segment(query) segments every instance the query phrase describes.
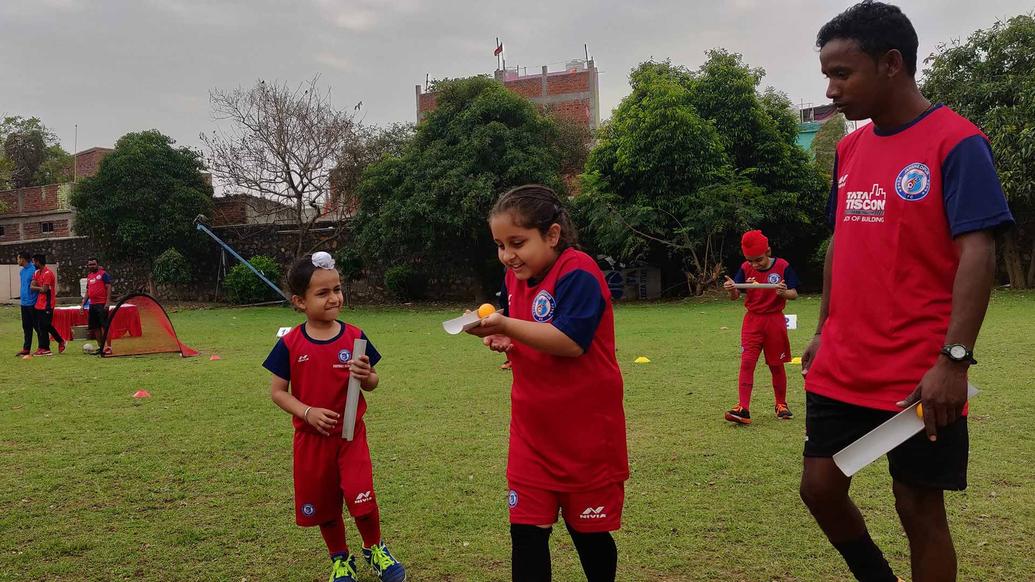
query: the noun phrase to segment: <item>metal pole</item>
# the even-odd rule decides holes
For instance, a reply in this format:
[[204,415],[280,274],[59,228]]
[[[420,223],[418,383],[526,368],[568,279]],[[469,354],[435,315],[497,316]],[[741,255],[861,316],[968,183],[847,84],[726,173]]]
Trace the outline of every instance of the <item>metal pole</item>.
[[290,301],[290,298],[276,285],[268,279],[249,262],[242,257],[233,249],[223,241],[202,223],[199,220],[196,224],[198,230],[207,234],[212,238],[225,250],[238,260],[244,264],[272,289],[276,291],[279,295],[283,297],[285,301]]

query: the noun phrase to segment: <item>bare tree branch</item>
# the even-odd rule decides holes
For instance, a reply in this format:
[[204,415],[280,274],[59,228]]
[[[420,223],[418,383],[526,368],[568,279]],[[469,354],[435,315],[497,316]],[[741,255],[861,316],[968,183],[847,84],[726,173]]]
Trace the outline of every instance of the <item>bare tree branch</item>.
[[[259,215],[281,217],[291,213],[291,222],[297,229],[296,253],[302,255],[312,230],[318,222],[333,220],[336,237],[343,226],[335,213],[324,212],[331,207],[330,177],[340,152],[356,138],[354,113],[338,111],[332,105],[329,91],[319,92],[318,76],[292,90],[282,83],[259,81],[253,88],[225,91],[213,90],[210,94],[214,120],[230,122],[228,127],[200,136],[208,151],[208,164],[217,180],[226,187],[277,204],[266,207]],[[252,203],[255,208],[263,206],[257,201]]]

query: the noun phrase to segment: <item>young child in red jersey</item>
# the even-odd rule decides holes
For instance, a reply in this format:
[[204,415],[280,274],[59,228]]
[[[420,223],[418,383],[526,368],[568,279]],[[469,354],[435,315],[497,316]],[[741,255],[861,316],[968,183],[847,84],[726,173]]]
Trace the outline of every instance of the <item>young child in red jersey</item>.
[[560,511],[589,582],[615,581],[618,553],[611,532],[619,529],[624,501],[624,483],[629,476],[622,377],[615,355],[614,321],[609,289],[595,260],[575,248],[575,232],[562,203],[550,188],[529,184],[507,192],[497,201],[488,219],[501,261],[507,268],[500,303],[503,311],[484,318],[471,332],[493,350],[507,353],[513,366],[512,409],[507,472],[512,545],[512,575],[517,582],[550,581],[551,571],[548,539]]
[[787,300],[797,299],[798,277],[785,259],[772,257],[769,241],[760,230],[751,230],[743,235],[741,244],[745,261],[732,279],[727,277],[724,286],[731,300],[737,300],[741,294],[734,284],[741,283],[777,284],[777,289],[746,289],[745,309],[741,338],[741,363],[739,375],[739,403],[724,414],[726,420],[741,424],[751,424],[749,409],[755,369],[760,353],[764,352],[766,362],[772,373],[776,416],[781,419],[789,419],[793,416],[786,403],[787,379],[784,364],[792,358],[783,310]]
[[382,582],[404,582],[406,576],[404,566],[393,557],[381,538],[379,512],[373,488],[372,465],[362,417],[368,405],[360,395],[353,441],[342,438],[342,419],[350,376],[358,378],[363,391],[371,391],[377,387],[379,379],[374,367],[382,357],[369,341],[365,354],[351,354],[357,338],[368,339],[361,329],[337,319],[343,303],[340,278],[329,253],[319,252],[295,262],[288,275],[293,306],[306,314],[306,320],[279,340],[263,364],[272,374],[271,396],[276,405],[294,416],[294,478],[296,523],[301,526],[319,526],[332,560],[331,582],[356,582],[355,560],[346,543],[342,512],[344,500],[364,541],[363,556]]

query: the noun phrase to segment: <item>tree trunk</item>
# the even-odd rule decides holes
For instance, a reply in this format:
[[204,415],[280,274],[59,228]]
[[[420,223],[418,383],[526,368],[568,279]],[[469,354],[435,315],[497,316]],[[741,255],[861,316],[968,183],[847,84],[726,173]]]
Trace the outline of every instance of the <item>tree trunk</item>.
[[1033,240],[1032,245],[1032,249],[1027,276],[1027,283],[1029,288],[1035,287],[1035,240]]
[[1003,262],[1011,287],[1015,289],[1028,289],[1027,278],[1022,265],[1021,255],[1017,239],[1017,234],[1015,230],[1012,230],[1004,236],[1003,247]]

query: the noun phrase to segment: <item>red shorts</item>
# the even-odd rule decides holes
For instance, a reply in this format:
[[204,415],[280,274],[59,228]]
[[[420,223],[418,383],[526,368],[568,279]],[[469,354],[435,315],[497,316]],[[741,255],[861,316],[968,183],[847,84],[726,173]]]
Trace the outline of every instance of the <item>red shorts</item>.
[[781,312],[762,314],[747,312],[743,321],[741,339],[742,357],[749,357],[755,362],[760,352],[764,351],[766,364],[771,366],[791,362],[791,352],[785,315]]
[[364,426],[358,423],[354,440],[350,442],[337,435],[331,437],[297,430],[294,435],[294,479],[296,523],[301,526],[315,526],[341,517],[344,503],[353,517],[365,515],[377,507],[373,486],[372,465]]
[[508,498],[510,524],[535,525],[544,525],[553,524],[557,521],[558,511],[562,512],[564,521],[576,531],[583,533],[608,532],[618,530],[621,525],[621,516],[624,503],[624,483],[618,482],[591,491],[567,492],[550,491],[511,483]]

